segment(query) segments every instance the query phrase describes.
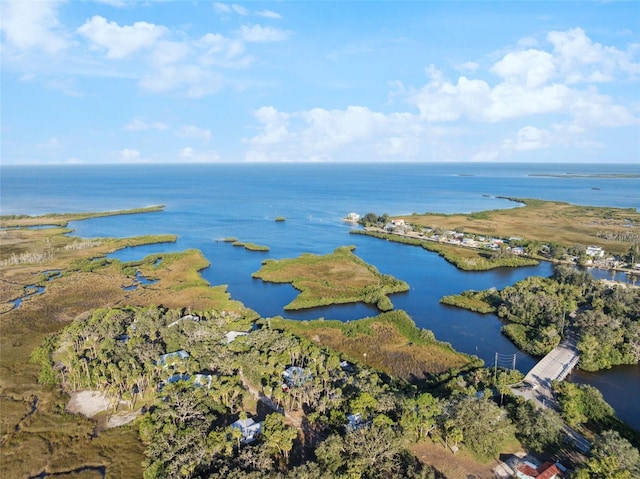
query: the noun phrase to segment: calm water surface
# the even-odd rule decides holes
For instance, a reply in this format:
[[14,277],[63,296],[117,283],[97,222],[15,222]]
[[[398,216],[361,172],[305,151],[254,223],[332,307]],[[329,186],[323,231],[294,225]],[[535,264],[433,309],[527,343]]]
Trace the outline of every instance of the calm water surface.
[[[356,254],[383,272],[407,281],[412,290],[391,297],[395,307],[406,310],[418,326],[432,330],[438,339],[451,343],[457,350],[477,355],[492,365],[497,352],[502,366],[510,366],[515,356],[517,369],[527,372],[536,360],[519,351],[500,332],[501,322],[495,315],[482,315],[438,304],[441,297],[468,289],[502,288],[530,275],[550,276],[552,267],[545,262],[536,267],[480,272],[461,272],[434,254],[419,248],[349,234],[351,227],[340,220],[349,212],[403,214],[422,212],[457,213],[519,206],[501,197],[538,198],[588,205],[639,208],[640,179],[632,178],[560,177],[566,173],[592,175],[604,173],[639,174],[637,165],[564,165],[435,164],[261,165],[138,165],[51,167],[33,168],[1,167],[0,214],[40,214],[51,212],[103,211],[164,204],[164,212],[101,218],[70,224],[80,237],[115,237],[170,233],[179,235],[178,242],[122,250],[112,256],[125,261],[136,260],[152,253],[199,248],[212,264],[201,273],[211,284],[226,284],[231,295],[264,316],[281,315],[296,319],[323,318],[349,320],[377,314],[375,308],[360,304],[329,307],[285,314],[283,308],[297,293],[290,285],[272,285],[251,278],[263,259],[293,257],[305,252],[325,254],[342,245],[354,244]],[[576,373],[573,380],[598,386],[621,417],[640,430],[640,405],[628,398],[640,396],[640,366],[632,366],[592,374]],[[251,252],[217,240],[228,237],[270,246],[269,253]],[[275,216],[286,216],[286,222],[274,222]]]

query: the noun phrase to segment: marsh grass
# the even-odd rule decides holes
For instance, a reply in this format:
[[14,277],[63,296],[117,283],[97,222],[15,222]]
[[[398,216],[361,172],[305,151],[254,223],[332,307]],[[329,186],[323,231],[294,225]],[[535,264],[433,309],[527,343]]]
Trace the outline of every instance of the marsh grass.
[[613,237],[624,237],[624,233],[634,232],[640,235],[640,212],[631,208],[624,209],[620,208],[581,206],[567,203],[532,199],[505,198],[525,205],[517,208],[484,211],[470,214],[431,214],[404,216],[405,221],[426,227],[463,230],[468,233],[506,238],[515,236],[531,241],[554,243],[570,247],[577,245],[593,245],[600,246],[610,253],[624,254],[629,250],[632,242],[624,240],[620,241],[605,239],[606,233],[611,233]]
[[392,376],[402,378],[411,382],[420,382],[426,379],[434,379],[453,370],[457,370],[480,365],[477,360],[456,351],[447,343],[437,341],[431,331],[419,329],[404,311],[392,311],[373,317],[347,322],[331,320],[298,321],[273,318],[269,321],[272,328],[289,330],[297,335],[303,336],[342,353],[352,361],[361,362],[384,372]]
[[[102,470],[106,471],[106,477],[142,478],[143,446],[139,440],[135,424],[97,432],[96,421],[65,412],[68,396],[59,389],[39,382],[40,366],[31,361],[33,351],[42,344],[46,336],[57,332],[74,319],[92,309],[122,305],[163,305],[174,308],[190,307],[193,311],[214,309],[257,316],[238,302],[231,300],[225,286],[211,287],[198,273],[210,263],[196,250],[151,256],[141,261],[129,263],[103,259],[105,255],[120,248],[141,244],[175,241],[174,235],[82,241],[64,235],[68,230],[61,228],[33,229],[15,228],[2,231],[2,258],[47,248],[55,250],[53,255],[38,263],[21,263],[4,266],[0,278],[0,300],[2,304],[0,322],[0,478],[28,477],[46,473],[64,473],[56,477],[102,477]],[[32,284],[45,284],[45,292],[22,302],[18,309],[13,309],[12,300],[22,295],[25,287]],[[158,282],[151,285],[140,285],[136,290],[126,291],[122,288],[133,283],[135,270]],[[51,224],[51,216],[46,217],[14,219],[32,224]],[[59,270],[63,273],[51,281],[45,281],[45,271]],[[61,223],[83,216],[66,215],[59,218]],[[64,247],[80,241],[83,247]],[[104,469],[81,470],[87,466]]]
[[251,276],[265,281],[277,283],[290,283],[301,292],[292,302],[285,306],[285,310],[295,310],[335,304],[362,302],[376,305],[381,311],[388,311],[394,307],[386,295],[409,290],[409,286],[404,282],[378,272],[376,268],[366,263],[354,254],[352,245],[335,249],[333,253],[322,256],[310,254],[304,254],[297,258],[277,260],[265,260],[260,270]]

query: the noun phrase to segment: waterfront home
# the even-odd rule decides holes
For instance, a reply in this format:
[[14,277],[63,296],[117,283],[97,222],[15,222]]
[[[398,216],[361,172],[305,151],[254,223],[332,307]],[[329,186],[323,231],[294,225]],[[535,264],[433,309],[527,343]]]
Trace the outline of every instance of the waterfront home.
[[354,212],[350,212],[344,219],[343,217],[343,221],[353,223],[357,223],[360,219],[361,218],[360,215]]
[[242,437],[240,441],[243,444],[248,444],[256,440],[261,431],[262,422],[255,422],[252,418],[240,419],[231,424],[231,428],[238,429],[241,431]]
[[600,258],[604,257],[605,252],[604,251],[601,247],[595,246],[588,246],[586,249],[586,255],[595,258]]
[[231,343],[232,342],[239,337],[248,335],[248,333],[247,332],[233,331],[229,331],[224,335],[226,343],[227,344]]

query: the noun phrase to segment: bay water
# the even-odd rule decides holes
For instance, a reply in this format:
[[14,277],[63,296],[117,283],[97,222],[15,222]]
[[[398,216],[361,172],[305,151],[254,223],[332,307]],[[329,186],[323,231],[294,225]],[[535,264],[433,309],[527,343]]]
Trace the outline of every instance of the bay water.
[[[161,204],[166,206],[163,212],[108,217],[70,223],[74,235],[86,238],[135,236],[146,234],[178,234],[178,242],[124,249],[111,256],[124,261],[137,260],[149,254],[198,248],[212,264],[201,273],[212,285],[227,284],[230,295],[266,317],[278,315],[301,320],[321,317],[346,321],[377,314],[375,308],[360,304],[327,307],[288,313],[282,308],[298,294],[290,285],[272,285],[250,277],[266,258],[292,258],[304,253],[325,254],[342,245],[356,245],[355,253],[380,271],[408,282],[411,291],[390,297],[395,307],[407,311],[419,327],[432,330],[439,340],[450,342],[455,349],[481,357],[489,365],[511,366],[515,360],[516,367],[526,373],[537,360],[516,349],[500,332],[501,322],[495,315],[482,315],[439,304],[440,297],[469,289],[502,288],[530,275],[549,276],[553,268],[546,262],[534,267],[477,272],[461,272],[435,254],[418,248],[348,233],[356,226],[341,221],[349,212],[400,215],[415,212],[462,213],[520,206],[507,198],[536,198],[584,205],[635,208],[640,207],[640,165],[555,164],[482,164],[476,163],[324,164],[235,164],[137,165],[1,166],[0,215],[120,210]],[[575,380],[598,386],[621,418],[640,430],[640,406],[631,398],[640,396],[640,366],[619,367],[593,374],[575,373]],[[220,240],[229,237],[268,246],[269,252],[251,252]],[[279,215],[287,220],[275,222]]]

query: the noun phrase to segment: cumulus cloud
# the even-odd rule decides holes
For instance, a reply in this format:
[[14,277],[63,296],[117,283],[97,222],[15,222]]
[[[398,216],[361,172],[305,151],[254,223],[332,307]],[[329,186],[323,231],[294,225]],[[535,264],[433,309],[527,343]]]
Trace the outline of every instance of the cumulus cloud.
[[165,27],[146,22],[136,22],[132,25],[119,26],[116,22],[108,22],[104,17],[96,15],[79,27],[77,32],[90,40],[93,44],[94,48],[105,48],[107,51],[106,58],[115,59],[124,58],[141,49],[148,49],[154,46],[159,39],[168,34],[168,29]]
[[[430,81],[420,88],[409,89],[401,86],[395,96],[404,94],[410,104],[418,108],[421,117],[430,122],[450,122],[468,120],[479,122],[498,122],[535,116],[554,114],[570,117],[577,123],[598,126],[619,126],[636,124],[638,120],[627,105],[616,104],[611,97],[599,93],[592,86],[582,90],[576,84],[581,82],[594,83],[607,81],[617,75],[633,76],[640,70],[631,53],[593,43],[580,28],[563,32],[550,32],[547,36],[550,51],[528,48],[506,53],[490,67],[489,71],[496,75],[498,81],[491,83],[487,80],[460,76],[454,81],[446,77],[442,72],[432,65],[426,70]],[[533,42],[522,42],[528,46]]]
[[242,39],[247,42],[253,43],[276,42],[283,41],[289,38],[290,32],[273,27],[268,26],[264,27],[260,25],[256,24],[251,26],[245,25],[241,26],[239,33]]
[[258,144],[275,144],[283,141],[288,137],[287,125],[289,114],[280,112],[271,106],[266,107],[262,107],[254,112],[254,117],[263,124],[263,132],[250,140],[251,143]]
[[64,35],[60,24],[57,18],[57,8],[62,2],[56,0],[44,1],[4,0],[2,10],[2,19],[0,25],[9,45],[19,51],[24,51],[32,49],[36,49],[53,54],[67,47],[68,42]]

